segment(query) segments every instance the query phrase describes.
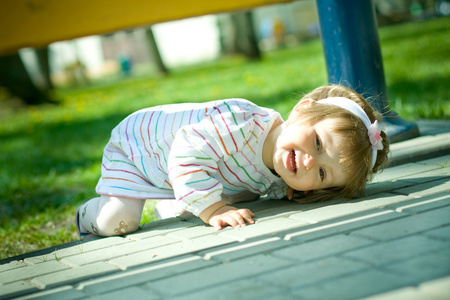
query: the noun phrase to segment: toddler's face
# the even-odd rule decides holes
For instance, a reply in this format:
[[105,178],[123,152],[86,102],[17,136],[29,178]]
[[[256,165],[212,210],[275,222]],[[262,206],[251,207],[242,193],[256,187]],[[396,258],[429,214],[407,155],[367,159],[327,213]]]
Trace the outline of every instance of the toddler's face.
[[339,162],[340,154],[339,143],[342,142],[336,134],[329,130],[337,123],[337,119],[326,119],[313,125],[306,125],[297,122],[289,125],[283,124],[283,129],[277,140],[273,160],[275,172],[293,189],[299,191],[309,191],[344,186],[346,179],[342,166]]

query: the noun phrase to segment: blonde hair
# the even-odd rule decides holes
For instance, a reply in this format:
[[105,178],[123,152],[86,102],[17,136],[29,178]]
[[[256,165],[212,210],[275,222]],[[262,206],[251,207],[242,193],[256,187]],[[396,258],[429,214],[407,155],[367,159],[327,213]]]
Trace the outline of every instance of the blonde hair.
[[[312,125],[325,119],[331,118],[335,118],[339,120],[334,128],[330,128],[331,131],[339,135],[342,141],[339,146],[341,151],[340,162],[348,179],[346,184],[342,187],[336,187],[308,192],[305,198],[299,199],[298,202],[303,203],[308,203],[327,200],[333,198],[353,198],[364,194],[366,184],[376,172],[381,171],[387,161],[387,155],[389,151],[389,141],[384,131],[380,132],[383,139],[383,149],[377,152],[377,158],[374,167],[371,169],[372,149],[368,136],[367,130],[362,121],[352,113],[340,107],[316,103],[311,107],[305,108],[301,110],[293,110],[289,116],[287,122],[288,125],[295,122],[299,122]],[[307,99],[315,101],[332,97],[345,97],[355,102],[363,108],[372,123],[376,120],[380,121],[381,114],[374,110],[365,98],[351,89],[340,85],[332,85],[317,88],[304,96],[300,101]]]

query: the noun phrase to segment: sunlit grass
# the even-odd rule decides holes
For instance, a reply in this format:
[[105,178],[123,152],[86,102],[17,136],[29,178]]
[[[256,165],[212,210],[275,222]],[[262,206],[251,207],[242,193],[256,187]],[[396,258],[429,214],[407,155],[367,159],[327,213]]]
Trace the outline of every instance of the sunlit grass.
[[[246,98],[260,105],[277,109],[285,118],[301,94],[327,82],[326,69],[320,41],[314,40],[295,47],[266,53],[261,62],[248,62],[240,57],[226,57],[219,61],[174,70],[167,78],[160,78],[144,72],[129,78],[112,77],[94,81],[88,86],[76,88],[59,88],[55,93],[61,104],[24,108],[2,118],[0,124],[1,165],[0,172],[0,258],[6,257],[75,240],[77,236],[73,221],[76,207],[95,195],[94,189],[100,173],[100,165],[103,147],[108,140],[111,129],[128,114],[140,108],[166,103],[183,102],[198,102],[231,97]],[[391,108],[407,119],[430,118],[450,119],[450,100],[447,86],[450,81],[450,46],[448,17],[424,22],[405,24],[381,28],[380,33],[385,72]],[[143,223],[155,220],[153,213],[155,201],[148,202],[144,210]]]

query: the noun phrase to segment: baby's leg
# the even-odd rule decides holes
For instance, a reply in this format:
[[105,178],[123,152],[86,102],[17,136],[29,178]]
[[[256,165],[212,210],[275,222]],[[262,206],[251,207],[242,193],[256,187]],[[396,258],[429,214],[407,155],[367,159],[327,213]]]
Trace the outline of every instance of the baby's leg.
[[139,226],[145,201],[143,200],[103,195],[99,197],[91,199],[79,208],[79,219],[80,231],[84,233],[90,232],[102,236],[110,236],[121,235],[133,232],[137,230]]

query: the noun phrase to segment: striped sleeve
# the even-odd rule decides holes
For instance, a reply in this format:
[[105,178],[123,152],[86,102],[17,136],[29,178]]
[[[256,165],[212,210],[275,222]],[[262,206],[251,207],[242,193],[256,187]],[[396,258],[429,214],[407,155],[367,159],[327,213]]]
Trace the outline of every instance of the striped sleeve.
[[218,171],[218,161],[226,160],[244,146],[254,125],[252,109],[253,103],[236,100],[228,100],[218,104],[208,111],[199,123],[182,127],[178,132],[173,143],[168,162],[168,174],[177,200],[182,202],[185,209],[198,216],[204,209],[221,200],[222,184],[213,177]]

